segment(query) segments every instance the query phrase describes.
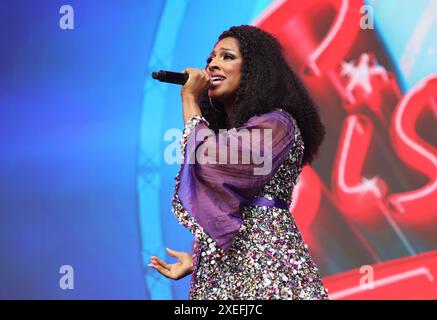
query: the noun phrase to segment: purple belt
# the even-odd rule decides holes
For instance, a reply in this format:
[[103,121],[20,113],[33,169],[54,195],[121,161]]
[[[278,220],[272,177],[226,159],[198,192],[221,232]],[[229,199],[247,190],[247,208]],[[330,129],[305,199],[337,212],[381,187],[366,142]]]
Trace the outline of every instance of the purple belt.
[[246,202],[246,205],[260,206],[275,207],[282,209],[289,209],[289,206],[286,201],[279,199],[268,199],[264,197],[259,197],[261,198],[256,198]]

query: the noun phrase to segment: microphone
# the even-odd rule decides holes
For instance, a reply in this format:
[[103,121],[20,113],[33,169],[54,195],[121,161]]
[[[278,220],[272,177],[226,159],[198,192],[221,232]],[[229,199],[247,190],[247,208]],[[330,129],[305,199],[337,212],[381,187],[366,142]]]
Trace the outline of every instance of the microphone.
[[164,82],[183,85],[188,81],[189,75],[185,73],[173,72],[171,71],[161,70],[156,72],[152,72],[152,75],[153,79],[160,80],[158,81]]

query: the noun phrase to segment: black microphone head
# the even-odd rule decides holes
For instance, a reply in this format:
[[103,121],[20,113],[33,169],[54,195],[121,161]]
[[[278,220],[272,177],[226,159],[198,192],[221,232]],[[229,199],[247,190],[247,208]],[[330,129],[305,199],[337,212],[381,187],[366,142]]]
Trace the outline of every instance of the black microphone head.
[[169,71],[164,70],[160,70],[156,72],[152,72],[152,76],[153,78],[162,82],[172,83],[177,84],[185,84],[188,79],[188,74]]

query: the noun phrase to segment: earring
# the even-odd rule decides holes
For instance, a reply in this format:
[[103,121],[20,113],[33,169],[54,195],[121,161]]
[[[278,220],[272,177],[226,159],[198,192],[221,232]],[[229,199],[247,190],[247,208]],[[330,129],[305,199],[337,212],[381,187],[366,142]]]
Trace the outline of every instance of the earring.
[[211,97],[209,97],[210,104],[215,111],[219,112],[220,111],[217,107],[216,108],[212,102]]

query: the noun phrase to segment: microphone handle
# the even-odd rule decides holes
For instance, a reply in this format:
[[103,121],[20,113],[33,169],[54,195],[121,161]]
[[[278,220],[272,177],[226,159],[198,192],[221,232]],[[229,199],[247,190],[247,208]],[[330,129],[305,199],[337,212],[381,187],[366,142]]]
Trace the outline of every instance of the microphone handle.
[[185,73],[174,72],[165,70],[160,70],[160,71],[152,73],[152,77],[162,82],[164,82],[183,85],[187,82],[189,75]]

